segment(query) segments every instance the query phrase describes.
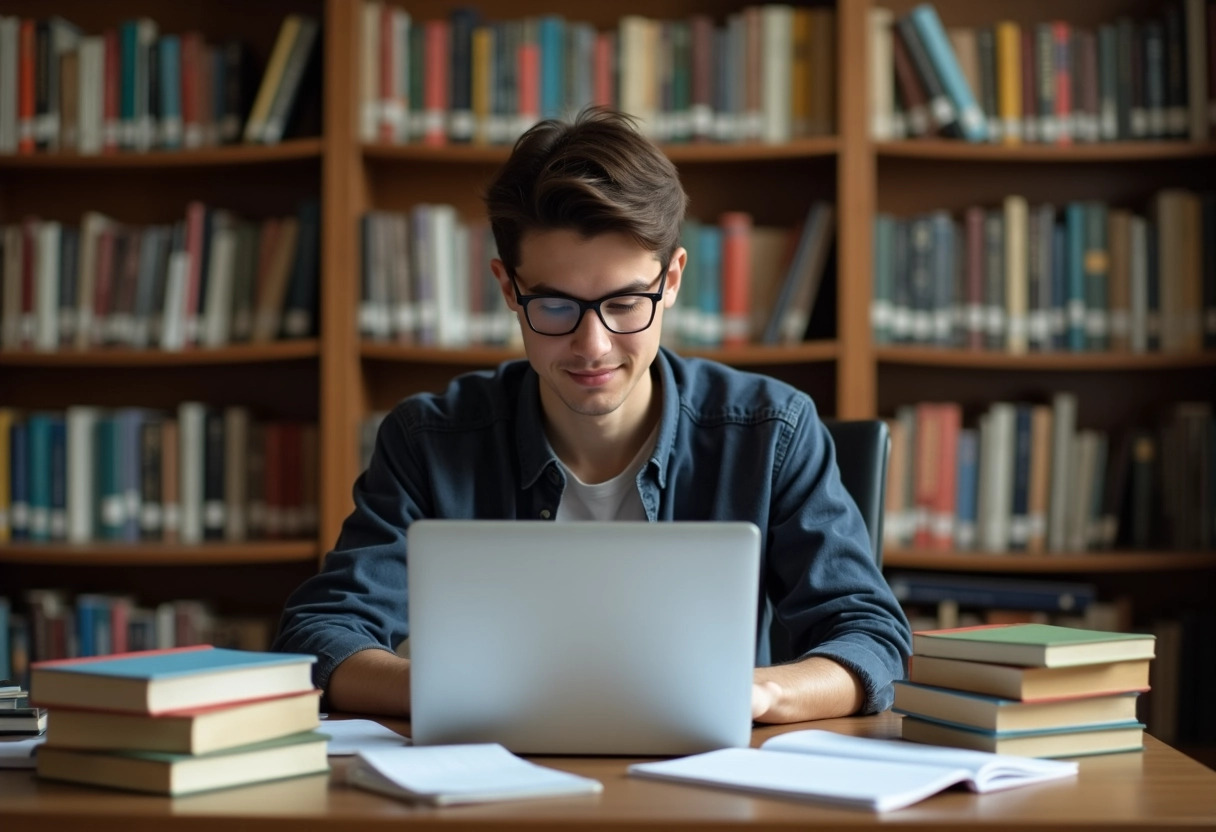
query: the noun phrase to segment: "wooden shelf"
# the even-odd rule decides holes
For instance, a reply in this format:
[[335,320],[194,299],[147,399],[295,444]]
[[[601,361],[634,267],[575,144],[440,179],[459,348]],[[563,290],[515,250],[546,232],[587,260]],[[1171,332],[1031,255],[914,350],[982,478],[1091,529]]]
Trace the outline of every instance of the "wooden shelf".
[[[664,152],[674,163],[709,163],[740,162],[834,156],[838,152],[840,143],[836,136],[803,139],[781,144],[747,143],[697,143],[664,145]],[[446,162],[460,164],[477,163],[499,165],[509,157],[510,147],[495,145],[454,145],[432,146],[417,144],[364,144],[362,150],[364,158],[372,160]]]
[[317,562],[319,550],[316,540],[285,540],[287,541],[211,542],[195,545],[152,543],[100,542],[85,544],[43,543],[16,543],[0,544],[0,563],[79,566],[173,566],[242,565]]
[[1013,146],[932,139],[875,143],[875,149],[878,157],[944,160],[1010,162],[1048,162],[1074,164],[1088,162],[1146,161],[1216,157],[1216,143],[1208,142],[1170,141],[1110,142],[1065,146],[1028,144]]
[[[390,343],[364,342],[360,349],[363,359],[421,364],[452,365],[479,365],[494,366],[503,361],[523,357],[523,351],[493,347],[474,347],[458,349],[410,346]],[[678,349],[681,355],[705,357],[736,366],[751,365],[778,365],[829,362],[836,359],[839,351],[837,341],[814,341],[791,347],[778,347],[754,345],[728,349],[704,350]]]
[[1200,367],[1216,367],[1216,352],[1135,354],[1116,352],[1072,353],[1062,352],[1015,355],[996,351],[967,350],[913,346],[889,346],[874,349],[878,363],[1001,370],[1025,370],[1080,371],[1103,370],[1111,371],[1181,369]]
[[1216,551],[1192,552],[1170,551],[1148,551],[1068,552],[1044,554],[972,552],[946,552],[907,548],[884,549],[882,566],[949,571],[1011,573],[1121,573],[1203,570],[1216,568]]
[[320,351],[317,339],[299,339],[252,345],[237,345],[215,349],[193,348],[176,351],[153,349],[103,348],[84,350],[62,350],[51,352],[17,351],[0,351],[0,366],[91,367],[133,367],[213,365],[267,363],[317,358]]
[[147,168],[165,169],[199,167],[224,167],[247,164],[263,164],[321,158],[323,146],[321,137],[286,141],[275,145],[237,145],[177,151],[157,150],[144,153],[131,152],[91,155],[59,153],[39,153],[28,155],[0,155],[0,169],[76,170],[81,169],[102,169],[121,170]]

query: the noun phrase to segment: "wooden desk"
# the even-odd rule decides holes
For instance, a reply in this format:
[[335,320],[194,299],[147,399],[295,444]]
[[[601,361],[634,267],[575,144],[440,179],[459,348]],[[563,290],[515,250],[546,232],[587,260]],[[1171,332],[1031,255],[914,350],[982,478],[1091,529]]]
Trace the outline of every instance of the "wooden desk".
[[[836,809],[715,789],[662,783],[625,776],[628,760],[616,758],[538,758],[539,762],[600,779],[606,788],[599,797],[550,799],[443,809],[423,808],[344,786],[345,758],[334,758],[331,774],[174,799],[145,796],[36,780],[30,771],[0,771],[0,830],[152,832],[187,830],[278,832],[334,832],[338,830],[511,830],[690,830],[744,828],[762,830],[854,829],[883,823],[909,830],[940,830],[944,828],[1007,830],[1150,830],[1181,827],[1216,830],[1216,773],[1154,739],[1147,738],[1145,752],[1083,758],[1078,778],[981,796],[964,791],[948,791],[903,810],[882,814]],[[898,731],[898,717],[885,713],[876,717],[830,720],[813,725],[851,734],[888,738]],[[759,729],[753,738],[757,744],[773,734],[809,725]]]

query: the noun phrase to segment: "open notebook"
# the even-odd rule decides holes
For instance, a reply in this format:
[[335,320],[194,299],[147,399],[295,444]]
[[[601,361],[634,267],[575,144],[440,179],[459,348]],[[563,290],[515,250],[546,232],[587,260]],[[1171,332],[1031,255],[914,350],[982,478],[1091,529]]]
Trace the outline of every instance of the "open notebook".
[[896,740],[880,740],[847,736],[820,730],[803,730],[772,737],[758,749],[730,748],[671,760],[631,765],[630,775],[694,784],[711,785],[848,807],[885,811],[906,807],[960,782],[979,794],[1073,776],[1079,768],[1075,762],[1044,760],[914,744]]

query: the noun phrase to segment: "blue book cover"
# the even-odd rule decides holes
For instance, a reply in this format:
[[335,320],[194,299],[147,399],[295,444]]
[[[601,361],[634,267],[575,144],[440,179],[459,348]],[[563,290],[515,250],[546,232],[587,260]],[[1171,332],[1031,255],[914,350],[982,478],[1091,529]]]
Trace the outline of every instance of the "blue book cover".
[[12,664],[10,650],[11,637],[10,632],[11,606],[8,598],[0,596],[0,679],[11,680],[15,679]]
[[49,520],[49,536],[51,540],[64,541],[67,536],[67,487],[66,424],[63,414],[58,413],[50,415],[50,460],[49,473],[50,495]]
[[128,20],[119,24],[118,32],[119,42],[119,59],[120,87],[119,92],[120,146],[133,146],[136,129],[136,78],[139,43],[138,20]]
[[29,539],[29,453],[28,434],[26,423],[17,421],[13,423],[10,428],[10,525],[10,536],[13,541]]
[[681,244],[688,253],[685,266],[681,276],[680,298],[676,306],[664,313],[669,324],[664,329],[664,334],[671,333],[677,343],[695,343],[696,335],[699,330],[699,294],[702,277],[702,267],[700,251],[700,241],[703,231],[703,224],[695,218],[687,217],[684,222],[681,233]]
[[[892,341],[892,308],[894,276],[893,252],[896,220],[892,215],[879,213],[875,216],[874,223],[873,255],[874,261],[874,280],[871,319],[874,340],[876,344],[886,344]],[[775,342],[776,334],[774,327],[773,341],[768,341],[769,333],[766,328],[765,343]],[[783,300],[787,291],[783,284],[782,294]]]
[[565,22],[560,15],[543,15],[538,20],[538,37],[540,48],[541,72],[541,90],[540,101],[542,118],[558,118],[562,116],[565,100],[566,67]]
[[947,94],[954,104],[963,136],[969,142],[981,142],[987,139],[987,127],[984,115],[963,73],[935,8],[929,4],[922,4],[911,10],[910,17]]
[[699,243],[698,255],[701,261],[700,276],[698,283],[698,303],[700,327],[698,342],[701,346],[712,347],[721,347],[723,332],[722,293],[722,256],[723,236],[722,229],[715,225],[707,224],[702,227]]
[[51,481],[51,415],[47,413],[34,413],[29,416],[26,423],[28,455],[27,481],[28,487],[26,502],[28,506],[28,539],[35,541],[50,541]]
[[1078,352],[1086,350],[1086,303],[1084,258],[1085,250],[1086,209],[1084,203],[1072,202],[1065,207],[1065,218],[1067,253],[1066,258],[1066,317],[1067,349]]
[[102,676],[151,681],[251,668],[304,663],[311,664],[317,660],[314,655],[247,651],[200,645],[122,654],[102,658],[54,660],[35,664],[32,669],[38,673],[63,673],[87,676]]
[[966,550],[975,547],[977,528],[978,479],[979,458],[978,435],[975,429],[965,428],[960,430],[958,438],[956,488],[956,525],[955,538],[957,549]]
[[181,107],[181,44],[180,37],[176,35],[165,35],[160,39],[159,44],[161,82],[159,88],[160,94],[161,126],[161,142],[163,147],[171,149],[179,148],[182,143],[184,128]]

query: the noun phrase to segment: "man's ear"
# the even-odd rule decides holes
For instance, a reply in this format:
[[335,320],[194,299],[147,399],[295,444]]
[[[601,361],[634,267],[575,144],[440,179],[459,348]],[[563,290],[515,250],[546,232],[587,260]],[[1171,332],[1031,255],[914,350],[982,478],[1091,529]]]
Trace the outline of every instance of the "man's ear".
[[493,258],[490,264],[492,271],[498,282],[504,298],[509,308],[514,312],[518,312],[519,308],[516,301],[516,297],[513,285],[504,263],[499,258]]
[[665,283],[663,303],[665,308],[669,308],[674,304],[680,288],[683,271],[687,261],[688,254],[685,248],[681,247],[675,251],[669,264]]

